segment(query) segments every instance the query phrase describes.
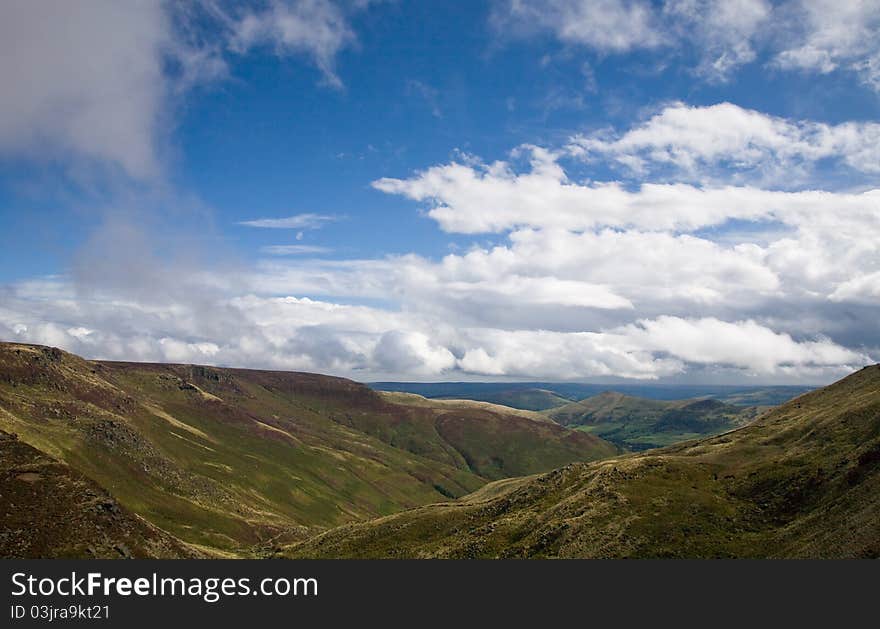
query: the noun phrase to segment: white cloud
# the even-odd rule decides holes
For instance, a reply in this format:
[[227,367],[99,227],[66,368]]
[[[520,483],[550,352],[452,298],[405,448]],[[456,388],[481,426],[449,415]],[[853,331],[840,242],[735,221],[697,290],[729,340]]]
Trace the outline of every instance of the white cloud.
[[674,358],[653,356],[650,352],[623,348],[617,335],[593,332],[565,333],[537,330],[504,331],[487,329],[468,330],[469,345],[460,361],[460,367],[465,372],[487,376],[534,377],[529,374],[541,373],[545,378],[566,379],[616,375],[631,378],[648,379],[673,375],[683,371],[683,364]]
[[[606,230],[577,233],[564,230],[528,230],[512,232],[510,247],[497,247],[490,251],[475,250],[452,262],[451,256],[444,260],[445,268],[456,265],[491,270],[486,281],[499,283],[506,276],[517,273],[531,273],[568,282],[611,287],[628,304],[644,313],[652,308],[667,309],[681,305],[735,303],[741,305],[782,290],[780,278],[762,259],[762,249],[749,245],[723,246],[695,236],[650,232]],[[589,296],[571,288],[569,294],[573,305],[590,305]],[[528,291],[520,291],[524,304],[533,303],[533,294]]]
[[374,351],[375,359],[381,369],[390,373],[410,373],[417,376],[428,375],[437,375],[455,366],[456,362],[454,355],[447,349],[432,342],[427,334],[420,332],[393,330],[382,335]]
[[551,30],[563,42],[584,45],[602,51],[623,52],[636,48],[649,48],[659,46],[664,40],[654,23],[654,16],[650,3],[640,0],[512,0],[496,4],[491,17],[495,29],[506,34],[515,31]]
[[775,65],[783,69],[809,71],[825,74],[841,69],[854,71],[865,84],[880,92],[880,0],[856,0],[844,2],[829,0],[796,0],[787,3],[785,15],[790,23],[788,27],[794,34],[774,59]]
[[641,0],[512,0],[496,3],[490,20],[496,31],[503,35],[532,35],[547,30],[565,44],[583,46],[605,54],[662,48],[693,50],[698,58],[696,72],[711,80],[726,80],[735,69],[756,59],[755,44],[771,15],[772,7],[766,0],[669,0],[659,4]]
[[643,123],[621,134],[603,133],[573,138],[569,151],[586,159],[610,158],[635,174],[642,175],[673,167],[672,176],[689,180],[700,180],[716,177],[730,178],[732,173],[743,173],[761,181],[797,183],[821,160],[837,160],[853,170],[871,174],[880,173],[880,124],[871,122],[847,122],[836,125],[807,121],[793,121],[726,103],[696,108],[675,102],[665,107]]
[[829,297],[832,301],[839,302],[864,302],[876,304],[880,304],[880,270],[875,272],[857,275],[840,283]]
[[333,215],[324,215],[312,213],[304,213],[281,218],[264,218],[245,221],[238,223],[241,225],[258,228],[281,229],[317,229],[327,223],[338,220],[338,217]]
[[305,245],[272,245],[261,248],[261,251],[270,255],[282,256],[320,254],[325,254],[334,251],[330,248],[321,246]]
[[692,319],[664,316],[653,320],[643,320],[619,330],[625,339],[624,346],[645,351],[667,353],[689,362],[708,364],[730,365],[762,373],[771,373],[785,366],[835,366],[848,364],[857,365],[869,360],[864,354],[844,348],[826,339],[795,342],[789,334],[775,332],[751,320],[726,322],[714,318]]
[[255,46],[268,45],[280,55],[303,53],[310,56],[323,74],[325,81],[332,86],[341,88],[342,82],[335,72],[335,60],[338,53],[355,42],[356,38],[348,23],[347,17],[337,4],[328,0],[275,0],[265,10],[247,13],[235,24],[232,48],[243,52]]
[[697,73],[713,81],[724,81],[738,68],[755,60],[757,56],[755,45],[761,30],[767,23],[773,7],[765,0],[668,0],[664,6],[664,14],[673,21],[671,27],[682,39],[692,41],[700,51],[700,61],[696,69]]
[[501,36],[526,36],[549,32],[563,44],[581,46],[603,54],[615,54],[658,49],[665,53],[694,57],[693,71],[711,82],[726,81],[741,66],[758,61],[762,53],[776,68],[825,74],[841,69],[855,72],[864,84],[875,90],[880,90],[880,0],[789,0],[773,3],[768,0],[667,0],[655,3],[643,0],[498,0],[491,14],[490,23]]
[[491,279],[471,281],[452,281],[442,284],[446,294],[454,298],[478,296],[488,302],[501,300],[506,298],[516,300],[526,304],[540,304],[564,306],[576,306],[605,309],[630,309],[634,306],[630,301],[616,294],[606,286],[577,280],[561,279],[552,276],[530,277],[509,274]]
[[[12,293],[0,311],[0,336],[6,339],[46,343],[94,357],[133,360],[151,360],[330,371],[344,375],[440,377],[455,372],[472,375],[564,379],[614,375],[650,379],[682,373],[691,365],[727,365],[763,376],[808,373],[822,368],[840,371],[866,362],[868,357],[822,338],[799,341],[750,320],[727,322],[712,318],[695,319],[665,316],[592,332],[563,332],[455,326],[424,313],[390,311],[364,306],[351,306],[307,299],[250,296],[220,299],[207,310],[185,303],[145,308],[145,304],[56,301],[54,288],[43,301],[32,290],[28,299]],[[189,321],[215,310],[234,310],[238,325],[213,331],[211,326],[190,326]],[[89,334],[65,325],[70,320],[92,324]]]
[[516,172],[510,163],[501,161],[488,164],[455,162],[429,168],[408,179],[383,178],[372,184],[379,190],[430,204],[428,214],[446,231],[464,233],[502,232],[522,226],[547,227],[574,230],[593,229],[604,226],[650,230],[690,231],[721,224],[730,219],[777,221],[791,225],[800,225],[819,216],[826,222],[836,218],[867,229],[869,234],[877,234],[880,189],[859,193],[836,193],[810,190],[790,192],[770,191],[748,186],[699,187],[683,183],[669,184],[644,183],[632,192],[618,182],[571,182],[553,152],[530,146],[530,169],[525,172]]
[[[438,265],[412,257],[386,261],[385,276],[408,300],[482,332],[463,352],[458,367],[490,374],[526,374],[530,369],[557,378],[563,373],[638,375],[641,369],[656,376],[712,365],[759,374],[826,374],[871,360],[865,350],[849,348],[820,334],[826,330],[877,348],[880,338],[866,331],[877,296],[876,268],[880,268],[880,192],[780,191],[744,186],[644,182],[631,188],[619,182],[572,181],[561,162],[566,153],[528,145],[513,152],[514,161],[485,164],[472,157],[427,169],[407,179],[383,179],[374,183],[376,189],[429,203],[428,215],[448,232],[506,234],[510,243],[447,256]],[[669,177],[684,171],[699,180],[716,168],[720,178],[729,159],[742,168],[766,171],[788,164],[834,159],[868,171],[876,166],[858,155],[871,154],[874,125],[826,125],[786,121],[725,104],[714,108],[671,107],[624,135],[581,138],[567,149],[593,153],[595,159],[639,157],[644,163],[640,176],[671,165]],[[561,357],[571,348],[583,361],[560,359],[555,371],[532,346],[554,347]],[[585,287],[601,287],[630,305],[603,311],[600,299]],[[516,284],[524,278],[546,283],[553,309],[542,309],[542,293]],[[524,155],[530,163],[519,170],[513,165]]]

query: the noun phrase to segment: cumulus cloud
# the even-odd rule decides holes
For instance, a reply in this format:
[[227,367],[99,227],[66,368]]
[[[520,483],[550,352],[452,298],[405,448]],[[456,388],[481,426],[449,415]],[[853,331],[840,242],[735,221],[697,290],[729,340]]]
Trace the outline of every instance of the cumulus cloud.
[[[385,311],[373,307],[344,305],[304,298],[236,297],[219,300],[215,307],[234,310],[242,320],[239,326],[211,334],[205,326],[196,331],[187,323],[195,313],[190,303],[144,308],[144,304],[116,302],[111,309],[106,305],[53,301],[54,288],[45,299],[33,291],[27,296],[7,292],[4,307],[0,309],[0,333],[6,338],[51,344],[94,357],[187,362],[330,371],[350,375],[436,377],[455,372],[478,376],[537,377],[565,379],[615,375],[649,380],[684,372],[689,364],[729,365],[763,376],[795,373],[816,368],[846,369],[865,362],[868,357],[824,339],[798,341],[751,321],[724,322],[716,319],[690,319],[667,316],[594,332],[563,332],[452,326],[424,314]],[[68,324],[73,321],[94,321],[94,329]]]
[[731,219],[775,221],[799,226],[811,220],[833,221],[835,216],[855,227],[860,225],[876,235],[880,202],[880,189],[858,193],[838,193],[810,190],[788,192],[767,190],[751,186],[726,186],[701,187],[683,183],[644,183],[631,190],[619,182],[571,182],[556,153],[537,147],[525,147],[530,156],[529,170],[519,172],[505,160],[492,163],[455,162],[430,168],[407,179],[383,178],[373,183],[376,189],[430,204],[428,213],[445,231],[465,233],[502,232],[521,226],[546,227],[580,230],[608,227],[689,231],[720,224]]
[[432,342],[427,334],[420,332],[393,330],[382,335],[377,344],[374,353],[378,365],[385,371],[391,373],[411,373],[417,376],[426,375],[436,375],[452,368],[455,364],[455,357],[449,350]]
[[798,121],[772,116],[725,102],[710,106],[694,107],[681,103],[670,104],[641,124],[621,133],[606,132],[574,137],[568,149],[574,154],[588,160],[610,159],[634,175],[665,174],[671,178],[697,180],[735,176],[735,172],[765,182],[798,183],[803,177],[794,176],[812,174],[816,164],[822,160],[834,160],[854,171],[869,174],[880,174],[880,124],[872,122],[847,122],[835,125],[810,121]]
[[[871,360],[869,351],[840,343],[853,327],[862,330],[855,342],[880,347],[880,336],[870,333],[876,312],[868,306],[855,321],[853,304],[876,301],[876,276],[860,277],[854,269],[876,267],[876,245],[856,246],[848,233],[833,247],[799,233],[761,245],[720,243],[697,235],[610,229],[578,231],[526,227],[509,233],[505,244],[471,250],[434,261],[413,254],[374,260],[319,260],[264,263],[232,272],[193,264],[184,271],[180,261],[152,255],[140,232],[113,225],[89,242],[88,253],[74,276],[33,280],[0,289],[0,337],[51,344],[92,357],[203,363],[330,372],[362,379],[486,377],[565,379],[610,376],[655,379],[711,368],[785,381],[826,379]],[[850,318],[840,335],[832,324],[842,303]],[[113,265],[88,263],[113,259]]]
[[[429,168],[406,179],[383,178],[373,183],[377,189],[428,204],[428,215],[449,233],[504,233],[509,243],[446,256],[438,265],[414,258],[389,261],[389,276],[409,297],[485,332],[459,359],[459,368],[497,374],[540,372],[558,378],[561,371],[597,375],[609,371],[639,378],[640,368],[656,376],[686,371],[694,365],[716,365],[757,373],[820,373],[866,362],[880,339],[870,332],[871,304],[877,303],[880,230],[880,191],[769,190],[753,185],[652,183],[646,177],[711,181],[727,172],[769,171],[834,159],[844,166],[870,174],[877,166],[871,139],[877,128],[869,123],[830,125],[776,118],[727,104],[702,109],[675,104],[629,132],[576,138],[563,150],[526,146],[515,150],[511,160],[486,163],[472,157]],[[572,179],[563,163],[573,157],[587,162],[614,159],[635,173],[636,184]],[[543,362],[538,346],[552,347],[562,357],[573,346],[583,361],[562,361],[559,372]],[[517,285],[525,276],[560,288],[549,311],[541,308],[546,293]],[[602,287],[628,303],[603,311],[602,299],[586,287]],[[861,340],[855,349],[822,334],[824,330],[848,341]],[[508,285],[520,297],[515,307],[503,298]]]
[[838,284],[834,291],[829,297],[832,301],[839,302],[864,302],[876,304],[880,304],[880,271],[876,271],[869,273],[859,274]]
[[788,334],[775,332],[751,320],[726,322],[714,318],[690,319],[664,316],[653,320],[643,320],[619,330],[625,340],[625,345],[646,351],[667,353],[688,362],[727,365],[749,369],[762,373],[770,373],[781,368],[795,366],[831,366],[863,363],[868,359],[864,354],[844,348],[826,339],[796,342]]

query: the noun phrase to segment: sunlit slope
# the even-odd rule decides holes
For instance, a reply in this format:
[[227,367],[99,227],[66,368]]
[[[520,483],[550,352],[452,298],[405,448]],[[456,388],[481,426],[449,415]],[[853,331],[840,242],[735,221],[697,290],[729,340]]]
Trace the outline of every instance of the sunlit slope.
[[864,369],[831,386],[794,399],[735,432],[636,455],[627,455],[590,464],[573,464],[543,475],[492,483],[460,501],[415,509],[371,522],[345,526],[289,548],[286,555],[300,557],[880,557],[880,365]]
[[514,389],[495,392],[487,392],[473,399],[525,410],[541,411],[565,405],[571,401],[549,390],[537,388],[527,388],[525,389]]
[[492,412],[487,417],[457,414],[461,421],[472,420],[466,438],[486,444],[475,451],[447,440],[435,428],[433,411],[391,404],[366,387],[348,380],[312,374],[211,368],[198,366],[91,362],[55,349],[29,345],[0,344],[0,430],[18,435],[21,441],[63,462],[105,488],[121,505],[188,543],[216,551],[250,554],[344,523],[467,494],[493,479],[558,466],[556,451],[543,462],[533,459],[515,461],[502,452],[503,465],[492,466],[493,446],[505,444],[504,425],[509,419],[511,433],[540,457],[543,438],[559,439],[566,461],[593,459],[614,449],[600,440],[585,441],[571,431],[556,433],[520,430],[520,422],[535,423],[516,415]]

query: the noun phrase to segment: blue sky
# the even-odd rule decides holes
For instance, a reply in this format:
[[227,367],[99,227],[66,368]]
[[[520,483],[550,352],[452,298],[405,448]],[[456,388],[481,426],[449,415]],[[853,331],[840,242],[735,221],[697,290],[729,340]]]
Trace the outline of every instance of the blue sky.
[[880,298],[880,123],[880,3],[758,0],[438,2],[301,0],[242,3],[145,3],[134,8],[95,0],[76,4],[13,3],[0,8],[0,75],[6,95],[0,113],[0,338],[55,344],[88,356],[314,370],[367,379],[588,379],[614,377],[678,381],[825,382],[880,357],[876,320]]

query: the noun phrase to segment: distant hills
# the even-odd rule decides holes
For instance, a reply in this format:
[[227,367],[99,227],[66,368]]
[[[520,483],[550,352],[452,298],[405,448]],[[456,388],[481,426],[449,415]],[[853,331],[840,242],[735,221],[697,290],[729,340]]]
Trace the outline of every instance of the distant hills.
[[545,414],[561,425],[578,428],[599,436],[630,450],[643,450],[731,430],[747,424],[762,413],[767,407],[744,407],[728,404],[712,398],[669,401],[634,397],[617,392],[610,391],[548,410]]
[[500,382],[442,382],[428,383],[406,382],[373,382],[368,385],[376,390],[414,393],[428,398],[467,399],[490,402],[528,410],[545,410],[597,395],[610,390],[634,397],[667,401],[703,398],[713,398],[728,404],[744,406],[775,406],[816,388],[807,386],[677,385],[642,383],[625,383],[603,384],[560,382],[528,382],[522,383]]
[[465,495],[493,480],[545,471],[568,463],[611,456],[618,448],[595,436],[565,428],[538,414],[476,403],[448,404],[410,399],[393,400],[351,380],[313,374],[229,369],[183,365],[94,362],[49,347],[0,343],[0,447],[4,464],[0,481],[0,556],[169,556],[193,554],[212,556],[260,556],[276,545],[302,539],[334,526]]
[[458,501],[410,510],[372,522],[350,524],[286,548],[284,555],[292,557],[608,557],[814,557],[829,558],[880,557],[880,365],[865,368],[828,387],[803,395],[765,414],[746,427],[718,436],[596,462],[571,464],[548,473],[493,483]]
[[[725,388],[697,387],[633,387],[638,390],[651,392],[655,397],[642,397],[609,390],[594,391],[597,385],[563,385],[568,394],[584,390],[592,392],[588,398],[570,400],[551,390],[528,387],[508,389],[505,383],[487,383],[484,388],[474,383],[382,383],[392,390],[412,388],[434,393],[432,400],[447,400],[453,391],[458,391],[465,398],[537,412],[556,423],[601,437],[627,450],[639,451],[724,432],[745,425],[773,405],[810,390],[806,387]],[[705,393],[702,397],[683,399],[666,399],[672,393],[691,393],[695,391]]]

